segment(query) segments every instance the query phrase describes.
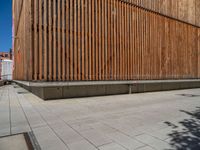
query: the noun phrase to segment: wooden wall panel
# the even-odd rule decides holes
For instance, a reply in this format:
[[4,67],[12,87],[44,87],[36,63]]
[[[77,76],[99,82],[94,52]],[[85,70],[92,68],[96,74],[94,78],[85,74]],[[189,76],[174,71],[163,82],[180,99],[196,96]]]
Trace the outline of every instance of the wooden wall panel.
[[198,78],[200,78],[200,29],[198,29],[198,50],[197,54],[198,58],[198,70],[197,68],[198,72]]
[[33,9],[32,5],[32,1],[30,0],[25,1],[23,0],[16,1],[14,0],[13,3],[13,26],[14,30],[13,34],[14,41],[13,45],[14,53],[14,62],[15,70],[13,73],[14,76],[19,79],[24,80],[32,80],[33,70],[33,66],[32,43],[32,23],[31,16]]
[[[172,17],[192,24],[197,25],[199,26],[200,24],[199,14],[200,10],[199,3],[200,5],[200,0],[128,0],[128,2],[132,3],[150,10]],[[124,1],[126,0],[122,0],[120,1]]]
[[[53,70],[53,31],[52,33],[53,29],[53,1],[48,1],[48,38],[47,36],[48,40],[48,63],[47,61],[48,73],[47,71],[48,75],[48,79],[52,80]],[[34,31],[36,33],[37,33],[35,29]],[[35,76],[34,77],[35,79]]]
[[[51,81],[76,81],[99,80],[132,80],[167,79],[179,79],[200,78],[200,57],[199,53],[200,49],[199,27],[159,14],[137,6],[149,7],[163,14],[170,13],[169,9],[172,9],[174,1],[163,0],[159,3],[155,0],[151,2],[147,0],[142,1],[130,0],[126,2],[122,0],[53,0],[28,0],[23,4],[21,16],[24,16],[14,23],[19,24],[19,29],[16,33],[15,45],[14,46],[15,59],[14,78],[18,80]],[[176,3],[174,13],[178,17],[185,20],[191,15],[195,13],[189,9],[193,7],[194,0],[186,7],[186,0]],[[187,14],[183,13],[186,11],[190,12]],[[30,5],[31,10],[27,9]],[[194,20],[195,17],[190,20]]]
[[18,28],[20,17],[21,19],[21,13],[22,15],[21,11],[22,13],[22,8],[24,0],[13,0],[12,3],[13,8],[12,6],[13,18],[14,26],[13,27],[16,35],[16,33]]
[[196,9],[195,14],[195,24],[199,26],[200,26],[200,0],[196,0],[195,3],[195,11]]

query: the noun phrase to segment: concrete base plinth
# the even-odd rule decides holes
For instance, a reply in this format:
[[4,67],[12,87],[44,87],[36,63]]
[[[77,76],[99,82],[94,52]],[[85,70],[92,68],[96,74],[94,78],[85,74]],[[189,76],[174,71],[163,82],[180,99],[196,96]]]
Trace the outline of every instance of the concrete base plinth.
[[10,81],[1,80],[0,81],[0,87],[5,85],[10,83],[8,82]]
[[196,79],[192,80],[155,80],[127,81],[92,81],[70,82],[35,82],[19,81],[15,81],[16,83],[35,94],[36,95],[45,100],[57,99],[68,98],[84,97],[97,96],[113,95],[120,94],[128,94],[137,93],[148,92],[161,91],[174,90],[183,89],[196,88],[200,88],[200,81],[199,79]]

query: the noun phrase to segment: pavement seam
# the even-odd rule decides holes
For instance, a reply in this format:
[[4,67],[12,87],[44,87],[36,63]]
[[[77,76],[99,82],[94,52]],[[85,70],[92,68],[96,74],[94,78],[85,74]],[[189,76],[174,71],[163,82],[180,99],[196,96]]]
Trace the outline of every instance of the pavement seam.
[[[38,110],[38,109],[35,108],[35,104],[34,104],[31,102],[30,103],[33,107],[34,109],[40,116],[43,120],[44,122],[45,120],[45,122],[50,129],[51,129],[58,139],[60,139],[63,144],[69,149],[71,149],[69,147],[63,140],[55,131],[51,126],[46,120],[43,116]],[[28,100],[32,101],[30,99]],[[41,105],[43,105],[42,103]]]
[[11,108],[10,95],[8,91],[9,106],[9,114],[10,128],[10,135],[12,135],[12,129],[11,131],[12,126],[11,115]]
[[44,106],[43,107],[47,109],[49,112],[53,114],[57,117],[62,121],[65,123],[63,124],[65,124],[69,127],[79,135],[84,139],[87,141],[97,149],[99,149],[98,146],[95,145],[89,140],[81,134],[70,125],[64,120],[60,117],[54,114],[48,107],[43,104],[45,103],[40,104]]

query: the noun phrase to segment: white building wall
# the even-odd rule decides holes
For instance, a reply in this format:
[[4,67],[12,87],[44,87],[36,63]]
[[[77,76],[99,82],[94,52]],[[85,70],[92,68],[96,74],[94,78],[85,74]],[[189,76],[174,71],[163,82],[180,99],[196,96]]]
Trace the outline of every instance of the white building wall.
[[12,80],[12,75],[13,65],[13,61],[11,60],[2,60],[2,64],[1,62],[2,67],[1,65],[2,69],[1,74],[2,80]]

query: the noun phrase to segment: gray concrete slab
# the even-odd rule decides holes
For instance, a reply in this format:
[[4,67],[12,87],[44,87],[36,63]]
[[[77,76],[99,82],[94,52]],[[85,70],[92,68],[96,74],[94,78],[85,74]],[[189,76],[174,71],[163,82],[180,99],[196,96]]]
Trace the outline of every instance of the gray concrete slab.
[[111,144],[107,144],[99,147],[99,150],[127,150],[124,148],[120,145],[116,143],[109,143]]
[[53,131],[51,128],[47,127],[39,127],[41,128],[37,128],[33,129],[33,131],[38,141],[38,143],[39,143],[42,150],[68,150],[67,146],[61,141]]
[[107,144],[111,143],[112,142],[113,142],[111,138],[109,138],[104,134],[101,132],[97,131],[93,129],[89,130],[86,131],[82,132],[81,131],[81,135],[84,137],[97,147]]
[[75,142],[68,144],[70,150],[83,150],[81,149],[86,150],[97,150],[97,148],[89,142],[87,140],[83,139],[81,140],[79,142],[79,140]]
[[140,148],[137,150],[155,150],[153,148],[149,146],[145,146],[145,147]]
[[127,149],[137,149],[146,145],[144,144],[143,143],[136,140],[120,132],[116,132],[116,133],[109,134],[108,136],[114,141],[118,143]]
[[[199,149],[200,145],[197,145],[200,141],[198,136],[200,131],[199,127],[200,123],[199,115],[200,109],[200,89],[193,89],[162,92],[137,94],[133,95],[124,95],[101,97],[78,98],[63,100],[44,101],[31,93],[19,87],[15,88],[11,85],[0,88],[0,136],[9,135],[16,132],[18,133],[22,132],[33,131],[42,149],[55,150],[59,149],[74,150],[97,150],[95,149],[104,150],[120,149],[133,150],[150,150],[155,149],[162,150],[169,149],[174,150],[184,148],[186,146],[192,149]],[[190,140],[184,137],[189,136]],[[154,88],[158,88],[156,84]]]
[[50,87],[57,87],[58,85],[61,86],[72,86],[89,85],[114,85],[133,84],[142,83],[140,84],[151,83],[161,83],[165,82],[168,83],[172,83],[176,82],[177,83],[186,82],[190,83],[191,81],[197,83],[199,83],[200,81],[200,79],[182,79],[178,80],[139,80],[121,81],[75,81],[57,82],[44,82],[40,81],[38,82],[34,82],[24,81],[14,80],[14,82],[28,86],[39,87],[45,87],[43,86]]
[[9,136],[0,138],[0,150],[29,150],[29,148],[26,142],[25,138],[23,134],[21,134],[19,135]]
[[10,107],[13,109],[10,109],[10,114],[11,112],[10,116],[11,122],[11,132],[12,134],[16,134],[24,132],[29,132],[30,130],[31,132],[30,127],[27,120],[22,107],[19,101],[20,98],[22,98],[18,96],[15,92],[11,91],[10,91],[9,95],[10,101]]
[[[122,94],[128,94],[137,93],[150,92],[172,90],[182,89],[193,88],[200,88],[200,80],[198,79],[189,79],[187,80],[146,80],[118,81],[77,81],[55,82],[37,82],[19,81],[15,81],[15,82],[33,93],[41,98],[45,100],[59,99],[68,98],[87,97],[94,96],[100,96]],[[75,91],[80,91],[78,92]]]
[[0,90],[0,136],[2,136],[9,135],[10,133],[10,112],[9,99],[8,95],[6,95],[4,94],[8,91],[6,90]]

